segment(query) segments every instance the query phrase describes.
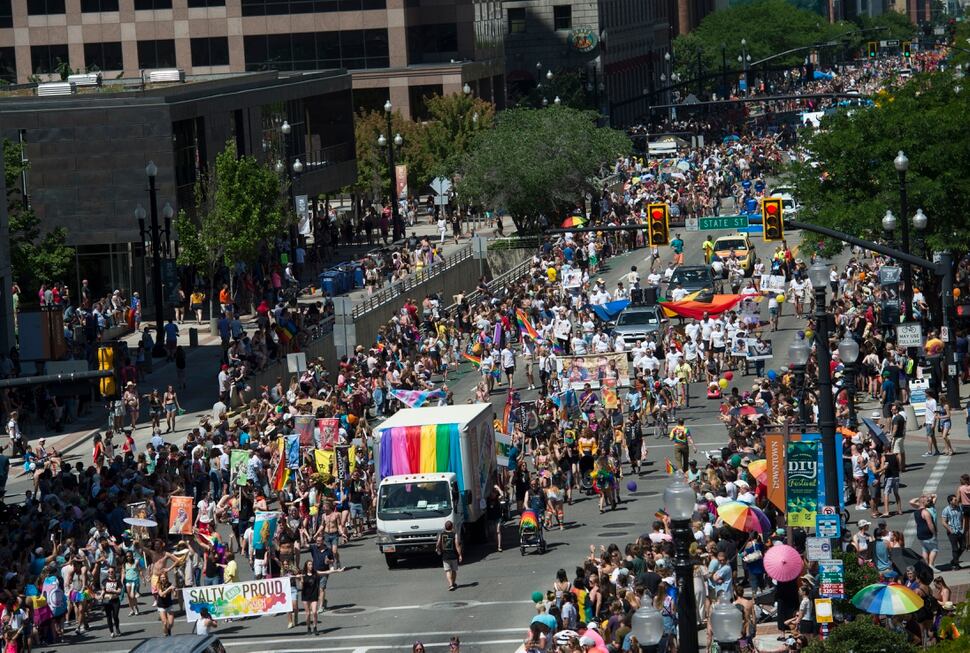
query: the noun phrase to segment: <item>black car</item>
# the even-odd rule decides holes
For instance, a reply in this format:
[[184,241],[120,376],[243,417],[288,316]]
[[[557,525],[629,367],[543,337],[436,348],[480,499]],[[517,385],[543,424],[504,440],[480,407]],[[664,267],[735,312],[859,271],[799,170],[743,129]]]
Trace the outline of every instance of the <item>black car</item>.
[[680,266],[676,268],[672,275],[668,286],[667,295],[670,296],[672,289],[680,285],[686,292],[691,293],[702,290],[707,290],[712,292],[716,291],[715,280],[711,268],[705,265],[698,266]]

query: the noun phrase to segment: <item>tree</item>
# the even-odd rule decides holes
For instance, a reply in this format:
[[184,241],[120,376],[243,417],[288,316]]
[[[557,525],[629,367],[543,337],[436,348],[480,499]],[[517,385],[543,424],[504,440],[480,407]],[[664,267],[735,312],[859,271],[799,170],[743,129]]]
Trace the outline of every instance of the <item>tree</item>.
[[[917,76],[904,86],[877,94],[874,107],[842,111],[822,119],[821,129],[807,135],[806,146],[812,160],[792,166],[798,197],[802,204],[799,218],[871,240],[882,239],[881,218],[891,209],[899,220],[910,220],[919,206],[930,217],[925,239],[930,249],[963,251],[970,247],[970,224],[965,217],[970,211],[970,179],[964,173],[970,163],[970,145],[961,126],[970,111],[970,94],[958,91],[959,85],[948,72]],[[892,162],[901,149],[910,160],[907,176],[909,215],[901,217],[897,173]],[[823,254],[830,255],[842,249],[843,242],[807,234],[810,242],[823,244]],[[915,232],[911,231],[911,247],[915,249]]]
[[805,653],[882,653],[889,651],[896,653],[916,653],[916,649],[905,636],[884,628],[873,623],[870,616],[858,616],[855,620],[834,626],[827,640],[816,639],[805,649]]
[[508,110],[499,115],[494,129],[479,132],[464,163],[462,177],[457,187],[458,194],[465,200],[508,211],[520,233],[535,233],[541,229],[540,215],[554,219],[581,200],[586,190],[595,191],[589,180],[604,162],[609,162],[629,151],[632,144],[624,133],[608,128],[595,126],[596,113],[562,106],[551,106],[544,109],[519,108]]
[[414,154],[417,154],[417,146],[422,144],[430,161],[428,178],[417,178],[418,186],[423,188],[436,176],[450,176],[457,171],[468,152],[476,133],[480,130],[490,129],[493,125],[495,117],[495,105],[475,96],[457,93],[447,96],[438,95],[427,99],[427,106],[432,120],[424,124],[422,138],[416,141]]
[[209,299],[211,316],[215,291],[215,279],[222,266],[232,269],[239,263],[249,263],[255,259],[264,243],[271,242],[286,228],[287,218],[283,208],[280,178],[268,167],[251,156],[238,157],[234,141],[230,140],[223,151],[216,157],[214,173],[200,176],[195,188],[195,217],[182,210],[176,218],[176,227],[179,239],[179,264],[197,266],[206,272],[210,286]]
[[42,233],[40,222],[34,211],[25,205],[21,185],[22,173],[29,168],[29,162],[22,161],[22,145],[4,139],[3,146],[6,196],[9,224],[11,265],[13,278],[17,280],[27,297],[32,297],[41,284],[64,280],[74,259],[73,249],[66,244],[67,230],[59,226]]

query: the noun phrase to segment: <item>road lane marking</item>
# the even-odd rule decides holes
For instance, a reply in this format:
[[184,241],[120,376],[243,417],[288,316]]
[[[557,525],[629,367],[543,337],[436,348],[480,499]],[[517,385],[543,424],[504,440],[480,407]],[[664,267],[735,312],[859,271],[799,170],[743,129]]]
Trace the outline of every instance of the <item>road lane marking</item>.
[[[252,653],[336,653],[342,651],[349,651],[353,653],[359,653],[367,651],[386,650],[400,650],[407,647],[396,644],[384,644],[362,647],[349,646],[345,647],[280,648],[253,651]],[[462,641],[462,646],[469,647],[497,647],[512,644],[522,644],[523,638],[501,639],[477,641]],[[424,642],[425,648],[448,648],[451,641],[442,641],[440,642]],[[305,643],[307,638],[302,638]]]
[[[937,460],[921,491],[920,495],[932,494],[936,492],[950,462],[952,458],[951,456],[944,456],[940,455]],[[904,532],[904,541],[911,541],[915,538],[916,532],[915,517],[909,523]]]

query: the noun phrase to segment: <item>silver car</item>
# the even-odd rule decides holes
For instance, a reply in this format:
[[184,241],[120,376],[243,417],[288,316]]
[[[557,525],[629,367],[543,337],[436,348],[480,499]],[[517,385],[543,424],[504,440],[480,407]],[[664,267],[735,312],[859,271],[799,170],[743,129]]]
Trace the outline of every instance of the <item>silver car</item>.
[[627,350],[630,350],[637,341],[643,339],[649,334],[659,331],[666,320],[659,306],[630,305],[618,315],[612,331],[614,338],[622,336]]

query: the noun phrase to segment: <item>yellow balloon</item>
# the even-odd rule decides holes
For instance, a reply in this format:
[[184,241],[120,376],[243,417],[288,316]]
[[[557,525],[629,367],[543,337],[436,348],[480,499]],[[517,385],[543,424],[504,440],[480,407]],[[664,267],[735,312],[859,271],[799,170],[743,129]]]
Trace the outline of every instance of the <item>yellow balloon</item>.
[[812,330],[808,329],[806,330],[805,331],[805,340],[809,340],[813,337],[814,333]]
[[727,380],[722,378],[718,382],[719,387],[723,390],[728,388],[728,382]]
[[783,294],[778,294],[776,297],[777,302],[781,303],[785,301],[785,295]]

